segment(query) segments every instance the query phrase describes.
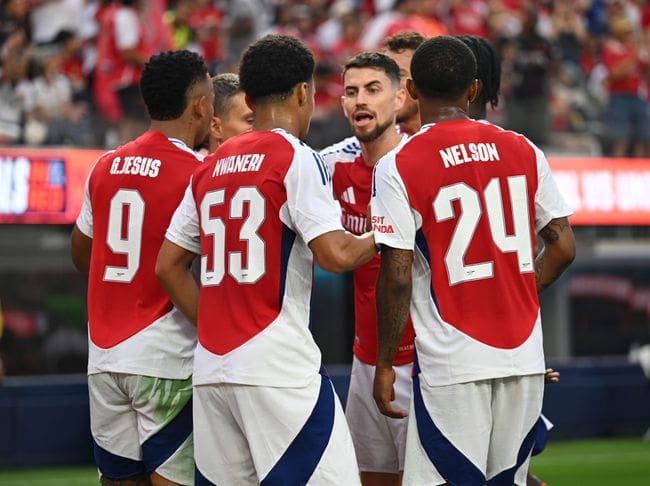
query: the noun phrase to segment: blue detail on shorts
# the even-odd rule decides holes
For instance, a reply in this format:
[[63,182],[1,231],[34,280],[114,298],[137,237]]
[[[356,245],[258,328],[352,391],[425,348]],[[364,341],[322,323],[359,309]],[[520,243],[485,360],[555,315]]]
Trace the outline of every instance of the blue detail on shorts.
[[191,434],[193,429],[192,412],[192,399],[190,398],[183,408],[168,424],[142,444],[143,461],[147,472],[153,472],[172,456]]
[[487,483],[488,486],[513,486],[515,475],[517,471],[530,455],[535,443],[536,433],[538,425],[541,421],[544,428],[545,427],[540,417],[537,422],[533,426],[524,439],[517,455],[517,459],[515,465],[509,469],[503,471],[492,478]]
[[413,397],[417,428],[420,441],[429,459],[436,469],[450,486],[485,486],[486,479],[483,473],[452,444],[441,432],[434,423],[426,409],[422,396],[419,377],[420,370],[417,358],[417,353],[414,353],[414,364]]
[[213,483],[209,480],[199,471],[198,467],[195,466],[195,483],[194,481],[195,486],[217,486]]
[[541,416],[534,426],[534,443],[532,451],[533,456],[540,454],[545,448],[548,436],[548,430],[544,421]]
[[321,376],[321,385],[319,395],[313,410],[302,428],[282,456],[267,475],[261,482],[261,486],[305,485],[313,474],[323,454],[329,443],[333,428],[335,415],[335,398],[331,383],[325,376]]
[[282,227],[281,250],[280,275],[280,286],[279,293],[278,310],[282,309],[282,304],[285,292],[286,281],[286,277],[288,266],[288,262],[294,243],[296,237],[296,233],[292,231],[289,227],[283,224]]
[[117,455],[110,452],[100,446],[93,440],[93,450],[95,462],[102,475],[106,478],[112,480],[124,480],[129,479],[146,474],[145,464],[141,461],[135,460]]
[[[427,242],[422,230],[422,228],[416,232],[416,236],[415,241],[416,245],[423,255],[425,259],[430,270],[431,276],[433,272],[431,268],[431,264],[430,255]],[[438,303],[433,287],[433,281],[431,281],[430,286],[430,293],[433,301],[436,308],[439,309]]]

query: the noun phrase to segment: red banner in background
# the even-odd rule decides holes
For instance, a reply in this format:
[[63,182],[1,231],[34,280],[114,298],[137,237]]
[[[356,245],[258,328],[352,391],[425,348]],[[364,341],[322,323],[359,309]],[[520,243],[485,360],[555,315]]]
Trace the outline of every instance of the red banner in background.
[[75,222],[82,204],[86,177],[91,167],[104,151],[96,150],[62,149],[0,149],[0,223],[67,224],[71,224]]
[[[0,223],[71,224],[75,222],[83,201],[84,185],[89,170],[103,151],[97,150],[62,149],[0,149]],[[551,157],[549,163],[561,192],[574,210],[570,220],[573,225],[650,225],[650,159],[567,158]]]
[[557,158],[551,157],[549,161],[553,174],[561,192],[575,212],[570,218],[571,225],[650,225],[650,159],[575,158]]

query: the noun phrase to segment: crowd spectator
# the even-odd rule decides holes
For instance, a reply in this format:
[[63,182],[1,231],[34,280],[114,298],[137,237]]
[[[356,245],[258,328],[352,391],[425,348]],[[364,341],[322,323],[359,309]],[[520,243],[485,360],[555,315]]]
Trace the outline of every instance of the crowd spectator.
[[[33,57],[34,50],[46,48],[56,51],[60,61],[59,73],[69,79],[73,103],[86,102],[86,114],[95,135],[68,143],[114,146],[142,130],[146,119],[136,86],[141,64],[153,53],[184,47],[203,55],[212,75],[237,71],[241,52],[252,42],[267,33],[292,35],[303,40],[314,53],[321,70],[318,75],[319,107],[326,107],[341,94],[340,68],[348,58],[364,50],[380,50],[385,37],[401,31],[417,31],[426,37],[443,34],[484,36],[498,47],[504,66],[502,104],[486,113],[489,120],[516,129],[541,145],[582,147],[589,144],[589,154],[645,156],[649,153],[642,126],[648,110],[648,73],[645,68],[645,51],[650,45],[650,2],[627,0],[343,0],[7,0],[0,8],[0,60],[2,64],[0,102],[9,108],[0,115],[0,128],[2,144],[33,143],[44,136],[34,118],[25,111],[24,98],[13,91],[24,85],[16,56]],[[310,137],[323,143],[335,139],[338,117],[318,116]],[[624,83],[628,94],[634,90],[636,111],[622,124],[611,119],[612,109],[622,105],[619,99]],[[612,64],[623,44],[626,51],[638,53],[635,73],[620,79]],[[613,28],[618,18],[627,23],[631,33],[623,43]],[[606,127],[616,124],[614,132]]]

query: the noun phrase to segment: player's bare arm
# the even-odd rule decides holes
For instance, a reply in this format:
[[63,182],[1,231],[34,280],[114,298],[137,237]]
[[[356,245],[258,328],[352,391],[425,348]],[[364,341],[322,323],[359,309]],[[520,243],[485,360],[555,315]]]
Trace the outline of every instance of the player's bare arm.
[[550,221],[539,233],[544,243],[544,249],[540,252],[536,258],[535,267],[537,288],[537,292],[540,293],[557,280],[564,271],[573,261],[576,253],[575,238],[567,217],[562,217]]
[[328,272],[337,273],[354,269],[366,263],[372,259],[376,253],[376,249],[373,234],[369,232],[359,236],[353,234],[342,230],[328,232],[319,236],[310,241],[309,245],[319,266]]
[[390,402],[395,398],[393,384],[395,380],[395,373],[392,366],[408,316],[412,286],[412,275],[413,252],[409,250],[396,249],[383,245],[381,263],[376,289],[377,322],[378,328],[378,349],[373,392],[375,400],[382,414],[394,418],[402,418],[407,416],[407,411],[394,409]]
[[90,262],[92,243],[92,239],[80,231],[79,229],[75,224],[71,236],[71,255],[73,263],[76,269],[81,272],[88,272],[90,267]]
[[158,279],[163,287],[169,295],[174,305],[194,324],[196,324],[198,304],[199,288],[191,272],[190,267],[192,261],[196,255],[193,253],[165,239],[162,245],[157,258],[155,272]]

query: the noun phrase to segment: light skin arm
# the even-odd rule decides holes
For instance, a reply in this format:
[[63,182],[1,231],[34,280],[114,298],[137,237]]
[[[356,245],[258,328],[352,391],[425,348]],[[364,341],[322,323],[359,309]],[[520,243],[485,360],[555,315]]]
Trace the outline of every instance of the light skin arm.
[[538,294],[540,293],[557,280],[567,267],[571,264],[575,257],[576,251],[575,238],[567,217],[562,217],[550,221],[539,233],[540,236],[544,242],[544,249],[536,256],[535,267],[537,290]]
[[155,270],[156,276],[176,307],[194,324],[196,324],[198,309],[199,287],[192,274],[190,266],[195,254],[165,239],[158,254]]
[[366,263],[372,259],[377,251],[374,242],[373,234],[369,232],[359,236],[354,235],[346,231],[339,230],[325,233],[315,238],[309,242],[309,246],[319,266],[328,272],[339,273],[356,268]]
[[374,398],[381,413],[391,418],[403,418],[407,416],[407,411],[394,408],[391,402],[395,400],[395,394],[393,385],[395,381],[395,374],[392,364],[400,342],[408,317],[412,286],[412,273],[413,251],[382,246],[382,254],[380,270],[376,286],[376,298],[378,333],[378,347],[373,392]]
[[79,230],[79,228],[75,225],[71,234],[71,255],[73,264],[78,271],[85,273],[89,271],[92,245],[92,239]]

